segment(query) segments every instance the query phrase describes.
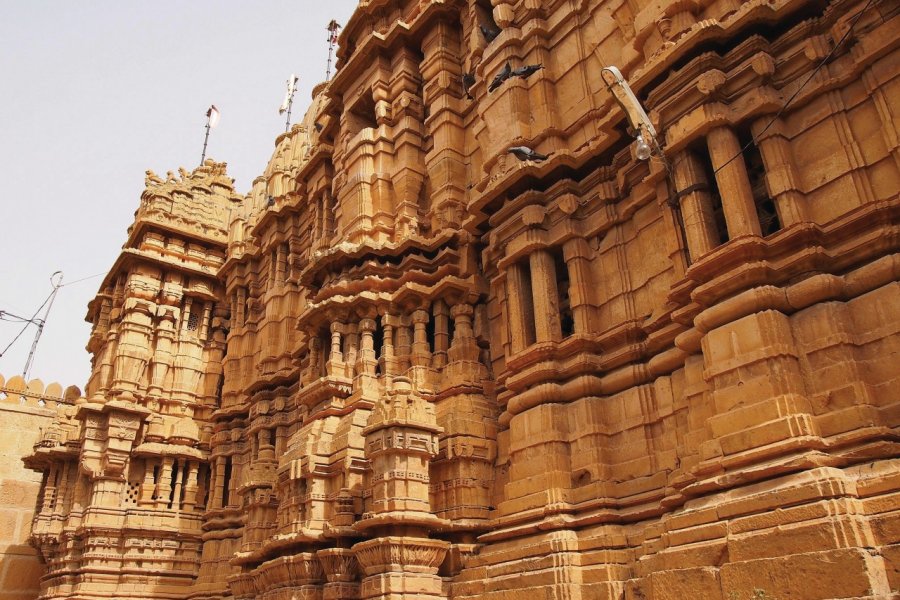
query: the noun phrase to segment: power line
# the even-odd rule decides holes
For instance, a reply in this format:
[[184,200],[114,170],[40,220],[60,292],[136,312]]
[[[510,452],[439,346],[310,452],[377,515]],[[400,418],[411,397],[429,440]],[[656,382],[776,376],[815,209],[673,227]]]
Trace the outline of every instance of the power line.
[[65,287],[91,279],[107,274],[107,270],[99,273],[82,278],[72,281],[66,283],[59,286],[60,287]]
[[55,287],[54,289],[50,294],[34,313],[31,318],[26,321],[24,326],[0,354],[0,357],[4,356],[10,348],[21,336],[26,330],[29,325],[35,322],[35,320],[38,314],[50,301],[55,294],[57,290]]
[[822,67],[827,63],[853,30],[856,24],[859,20],[877,0],[869,0],[863,8],[854,18],[845,32],[827,55],[820,62],[813,71],[800,86],[791,96],[759,134],[755,136],[733,156],[720,166],[714,170],[713,174],[717,173],[739,157],[752,145],[756,145],[757,139],[761,137],[780,117],[792,102],[815,76]]

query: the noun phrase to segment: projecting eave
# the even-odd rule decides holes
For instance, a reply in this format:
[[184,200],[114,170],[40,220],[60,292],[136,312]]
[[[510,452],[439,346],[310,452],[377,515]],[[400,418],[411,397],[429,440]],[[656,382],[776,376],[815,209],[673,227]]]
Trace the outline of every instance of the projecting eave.
[[218,280],[219,266],[193,265],[175,258],[132,248],[126,248],[120,254],[99,286],[97,295],[88,304],[88,310],[85,317],[85,321],[92,322],[92,315],[97,306],[97,301],[105,295],[105,290],[115,285],[115,278],[133,264],[150,263],[162,269],[178,271],[194,277],[201,276],[215,281],[205,289],[193,287],[188,290],[191,295],[214,301],[218,298],[213,292]]

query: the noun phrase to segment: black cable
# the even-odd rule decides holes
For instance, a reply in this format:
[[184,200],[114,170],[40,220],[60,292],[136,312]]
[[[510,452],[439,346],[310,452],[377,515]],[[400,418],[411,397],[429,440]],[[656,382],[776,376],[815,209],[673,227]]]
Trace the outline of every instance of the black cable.
[[780,117],[792,102],[823,66],[827,63],[853,30],[855,25],[859,20],[877,0],[869,0],[860,12],[855,17],[843,35],[807,78],[793,94],[757,136],[753,136],[749,142],[727,161],[713,171],[714,175],[724,168],[739,157],[752,145],[756,145],[757,139],[763,135]]
[[20,331],[0,354],[1,358],[9,349],[21,336],[27,329],[29,325],[34,322],[38,314],[47,304],[49,302],[56,290],[54,290],[37,309],[29,320],[28,320]]

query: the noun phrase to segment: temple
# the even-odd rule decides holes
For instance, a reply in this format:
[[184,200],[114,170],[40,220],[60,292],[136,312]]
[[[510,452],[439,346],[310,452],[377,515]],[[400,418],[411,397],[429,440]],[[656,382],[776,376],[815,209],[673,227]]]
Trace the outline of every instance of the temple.
[[[68,395],[24,462],[44,476],[30,539],[44,563],[40,599],[476,600],[749,600],[888,599],[900,591],[900,25],[896,3],[873,0],[363,0],[341,34],[336,76],[316,88],[304,120],[276,139],[274,156],[246,194],[236,193],[224,163],[209,160],[194,170],[148,177],[126,243],[90,305],[92,374],[83,394]],[[618,66],[654,123],[661,151],[640,161],[624,111],[600,76],[604,66]]]

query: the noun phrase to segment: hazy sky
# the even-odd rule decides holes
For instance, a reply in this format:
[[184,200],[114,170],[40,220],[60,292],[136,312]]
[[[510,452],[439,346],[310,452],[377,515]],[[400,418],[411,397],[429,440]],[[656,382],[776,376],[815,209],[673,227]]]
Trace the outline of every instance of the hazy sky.
[[[0,0],[0,261],[0,310],[29,318],[50,292],[50,274],[61,269],[67,282],[106,272],[119,252],[143,189],[145,169],[152,169],[164,177],[166,171],[198,166],[202,146],[206,111],[212,102],[221,110],[221,121],[210,137],[208,156],[226,162],[238,190],[246,193],[253,178],[262,171],[274,147],[274,139],[284,128],[284,117],[277,114],[288,76],[294,71],[301,78],[292,116],[298,120],[308,106],[312,87],[324,79],[327,53],[327,22],[333,18],[344,24],[358,2],[354,0],[292,0],[155,2]],[[100,277],[61,287],[37,351],[30,377],[83,387],[90,373],[89,356],[84,349],[91,328],[83,321],[88,301],[96,294]],[[8,378],[21,373],[36,330],[32,326],[0,360],[0,373]],[[0,320],[0,352],[21,329],[21,324]]]

